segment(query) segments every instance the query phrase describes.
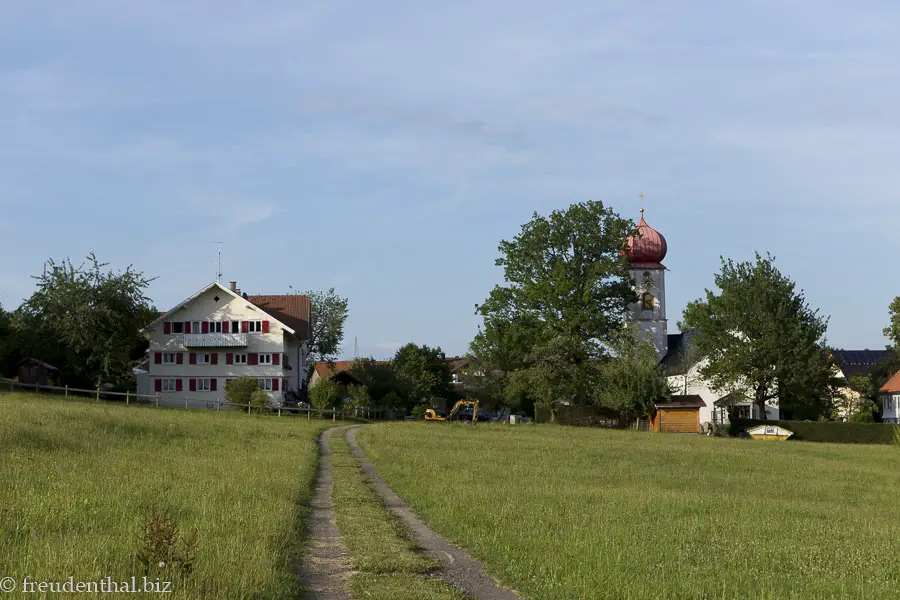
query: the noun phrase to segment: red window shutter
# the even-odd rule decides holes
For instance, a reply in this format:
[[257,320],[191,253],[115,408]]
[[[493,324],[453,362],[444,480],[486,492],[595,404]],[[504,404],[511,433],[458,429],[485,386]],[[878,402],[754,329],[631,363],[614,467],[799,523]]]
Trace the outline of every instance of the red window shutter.
[[154,360],[155,364],[161,364],[162,360],[162,353],[160,352],[156,352],[154,356]]
[[196,391],[196,379],[190,377],[189,382],[189,391],[194,392]]
[[217,391],[217,379],[215,378],[211,378],[210,383],[210,387],[211,391]]
[[201,325],[202,333],[205,334],[209,333],[209,322],[207,321],[203,321]]
[[241,327],[242,333],[248,333],[249,331],[249,321],[242,321],[241,323]]
[[233,363],[233,353],[229,352],[227,353],[226,354],[226,364],[228,365],[232,365]]
[[165,335],[170,335],[171,333],[171,324],[169,321],[165,321],[163,325]]
[[249,353],[248,356],[248,365],[258,365],[258,354],[256,353]]
[[218,352],[214,352],[212,353],[211,354],[211,364],[213,365],[217,365],[218,363]]
[[183,391],[183,386],[182,379],[179,378],[175,380],[176,386],[176,392],[180,392]]
[[229,333],[230,331],[230,322],[228,321],[222,321],[222,333]]
[[155,382],[155,391],[157,392],[161,392],[162,390],[162,380],[160,379],[156,379]]
[[267,320],[263,320],[262,323],[262,333],[269,333],[269,321]]
[[273,353],[272,358],[272,364],[276,366],[280,365],[280,359],[281,355],[278,353]]
[[180,352],[176,354],[176,364],[180,365],[183,364],[183,357],[184,359],[183,353]]
[[196,353],[194,352],[190,352],[189,355],[189,364],[194,365],[196,364]]
[[186,334],[190,334],[191,332],[191,322],[185,322],[184,325],[184,333]]
[[279,391],[279,379],[276,378],[272,380],[272,391]]

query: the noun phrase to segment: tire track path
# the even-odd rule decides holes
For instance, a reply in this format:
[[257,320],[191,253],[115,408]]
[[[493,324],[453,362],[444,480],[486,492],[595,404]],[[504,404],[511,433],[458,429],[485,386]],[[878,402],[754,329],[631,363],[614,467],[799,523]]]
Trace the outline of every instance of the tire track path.
[[442,568],[438,576],[452,586],[479,600],[523,600],[515,591],[501,586],[485,572],[483,564],[472,557],[434,532],[420,519],[413,514],[406,503],[390,489],[378,473],[374,465],[355,440],[359,426],[347,430],[346,438],[354,454],[361,464],[362,469],[389,510],[401,520],[412,532],[420,546],[431,556],[441,561]]

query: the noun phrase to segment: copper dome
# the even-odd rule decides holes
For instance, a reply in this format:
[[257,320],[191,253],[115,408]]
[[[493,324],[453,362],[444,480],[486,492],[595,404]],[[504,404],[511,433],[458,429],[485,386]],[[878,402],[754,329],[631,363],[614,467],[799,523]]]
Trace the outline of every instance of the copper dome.
[[637,236],[629,236],[627,243],[627,247],[626,254],[630,263],[652,263],[657,264],[662,262],[666,256],[667,252],[667,243],[663,235],[648,225],[644,219],[642,208],[641,213],[641,217],[637,225],[637,232],[641,235]]

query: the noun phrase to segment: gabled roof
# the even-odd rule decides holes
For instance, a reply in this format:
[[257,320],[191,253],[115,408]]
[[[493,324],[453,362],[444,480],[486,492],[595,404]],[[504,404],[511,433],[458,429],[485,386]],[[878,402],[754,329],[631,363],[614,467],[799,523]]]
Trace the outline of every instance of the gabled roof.
[[291,294],[287,295],[263,295],[247,296],[247,300],[281,322],[290,326],[295,331],[297,336],[302,339],[309,339],[311,334],[310,327],[310,299],[308,295]]
[[[248,299],[243,297],[217,281],[214,281],[203,288],[165,313],[161,312],[160,316],[140,331],[145,332],[164,320],[165,316],[179,310],[209,290],[216,288],[234,298],[240,299],[261,309],[268,314],[287,331],[292,334],[297,333],[295,329],[264,308],[255,304]],[[306,339],[302,335],[299,337]]]
[[667,375],[680,375],[685,373],[698,362],[692,355],[691,350],[693,346],[693,341],[698,333],[696,329],[692,329],[685,332],[667,335],[668,349],[667,354],[661,359],[660,363],[664,368]]
[[849,350],[837,349],[832,351],[832,355],[836,364],[847,379],[856,375],[867,375],[881,362],[892,357],[892,351],[888,350]]
[[52,365],[32,357],[28,357],[23,359],[17,363],[17,366],[27,363],[35,364],[43,367],[49,370],[54,371],[58,371],[59,369]]
[[900,371],[899,371],[879,389],[881,393],[900,393]]

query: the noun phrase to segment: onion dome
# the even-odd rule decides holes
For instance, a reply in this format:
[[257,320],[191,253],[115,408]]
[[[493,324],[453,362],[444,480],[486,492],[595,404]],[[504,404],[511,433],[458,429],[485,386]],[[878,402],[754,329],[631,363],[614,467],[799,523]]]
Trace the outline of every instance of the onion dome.
[[626,255],[632,265],[639,264],[647,266],[654,265],[660,266],[667,253],[667,243],[664,236],[647,224],[643,217],[644,209],[641,209],[641,217],[637,225],[637,235],[628,236]]

